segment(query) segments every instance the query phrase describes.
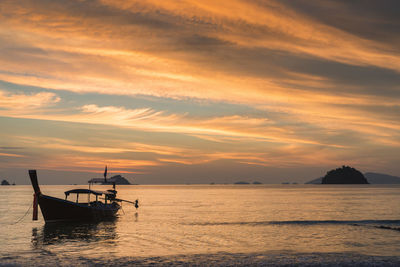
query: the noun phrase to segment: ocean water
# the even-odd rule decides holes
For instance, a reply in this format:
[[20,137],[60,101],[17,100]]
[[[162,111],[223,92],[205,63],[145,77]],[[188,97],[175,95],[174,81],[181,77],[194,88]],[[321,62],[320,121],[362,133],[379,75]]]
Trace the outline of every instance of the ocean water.
[[[139,199],[141,205],[137,211],[133,205],[124,203],[117,220],[97,223],[61,223],[45,224],[39,211],[39,221],[32,221],[32,186],[0,186],[0,266],[101,266],[106,265],[129,266],[133,265],[236,266],[290,265],[313,266],[400,266],[400,186],[356,185],[196,185],[134,186],[117,186],[118,197],[129,200]],[[64,186],[40,186],[44,194],[64,198],[63,191],[87,186]],[[97,186],[100,190],[109,187]]]

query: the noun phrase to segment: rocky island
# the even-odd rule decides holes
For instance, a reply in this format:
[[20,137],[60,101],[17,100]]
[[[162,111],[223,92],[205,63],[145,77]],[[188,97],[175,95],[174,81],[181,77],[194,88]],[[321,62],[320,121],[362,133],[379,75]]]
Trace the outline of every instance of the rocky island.
[[2,180],[1,185],[10,185],[10,183],[6,180]]
[[115,183],[117,185],[129,185],[131,184],[127,179],[120,175],[116,175],[109,178],[108,177],[106,181],[105,182],[104,178],[94,178],[88,181],[90,183],[99,183],[103,185],[107,184],[111,184]]
[[369,183],[362,173],[354,168],[347,166],[343,166],[340,168],[336,168],[338,169],[328,171],[326,175],[322,178],[322,184],[369,184]]

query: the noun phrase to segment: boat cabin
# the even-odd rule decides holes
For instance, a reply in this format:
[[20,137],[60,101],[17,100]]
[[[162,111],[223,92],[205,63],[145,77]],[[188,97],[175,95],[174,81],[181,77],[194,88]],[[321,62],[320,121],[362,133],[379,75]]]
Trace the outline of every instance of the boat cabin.
[[[71,194],[76,194],[76,203],[79,203],[79,195],[87,195],[87,204],[94,204],[99,202],[99,196],[104,196],[105,204],[107,204],[108,199],[110,202],[115,199],[116,195],[116,191],[114,190],[100,191],[96,190],[84,189],[74,189],[65,192],[65,200],[68,200],[68,196]],[[95,201],[90,202],[90,198],[91,194],[95,196]]]

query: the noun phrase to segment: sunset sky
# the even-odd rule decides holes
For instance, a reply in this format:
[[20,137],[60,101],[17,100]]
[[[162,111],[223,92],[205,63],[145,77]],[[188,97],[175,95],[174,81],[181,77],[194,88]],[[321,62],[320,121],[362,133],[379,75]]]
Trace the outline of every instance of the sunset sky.
[[303,182],[324,175],[329,169],[349,165],[365,172],[371,171],[400,176],[400,1],[296,0],[263,1],[215,0],[144,1],[110,0],[87,1],[83,0],[1,0],[0,8],[0,178],[22,184],[29,183],[27,169],[38,168],[39,180],[46,183],[85,183],[88,178],[102,175],[104,166],[108,165],[110,174],[121,174],[139,184],[170,183],[228,183],[241,180],[275,183],[286,181]]

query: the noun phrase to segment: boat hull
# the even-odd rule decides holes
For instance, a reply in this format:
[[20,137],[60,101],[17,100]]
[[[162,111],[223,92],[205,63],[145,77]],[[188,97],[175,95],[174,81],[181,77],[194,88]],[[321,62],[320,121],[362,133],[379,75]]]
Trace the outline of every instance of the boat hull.
[[68,221],[97,221],[110,219],[115,218],[120,206],[118,203],[105,204],[100,202],[82,203],[77,203],[41,194],[38,197],[38,203],[42,213],[45,222]]

